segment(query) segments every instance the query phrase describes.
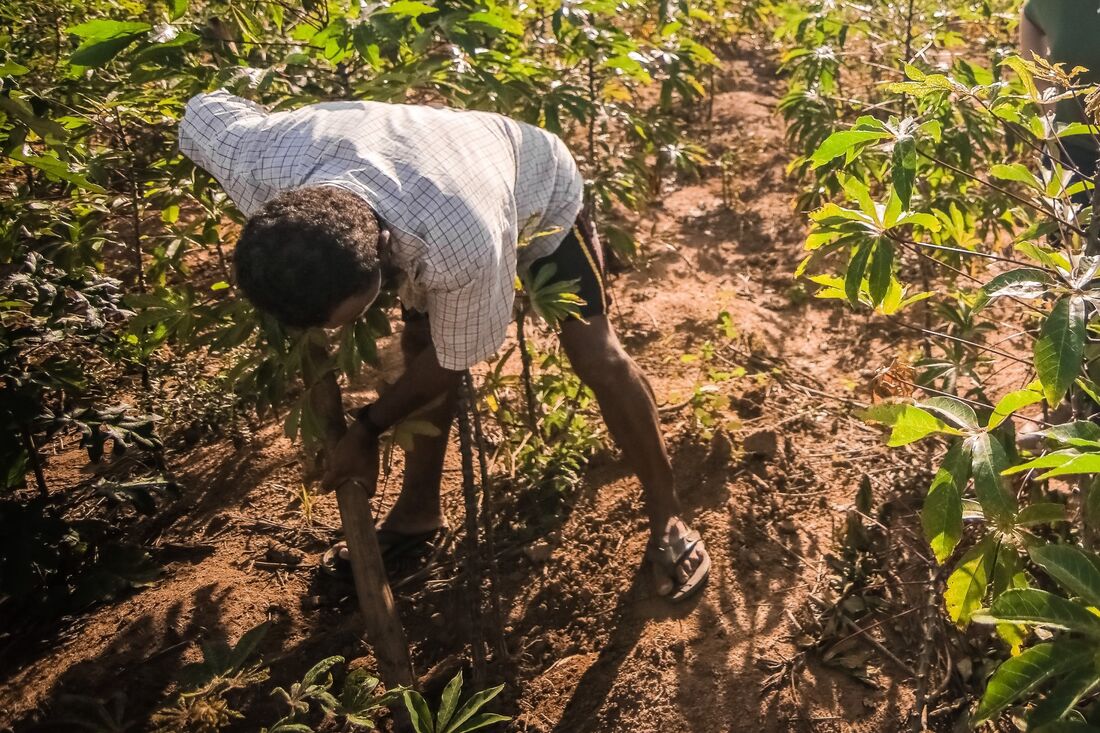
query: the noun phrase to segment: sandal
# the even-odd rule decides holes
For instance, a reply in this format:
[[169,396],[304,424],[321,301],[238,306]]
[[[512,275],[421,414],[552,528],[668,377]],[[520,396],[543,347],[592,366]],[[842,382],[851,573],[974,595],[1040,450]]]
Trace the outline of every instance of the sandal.
[[[664,571],[674,581],[673,590],[665,597],[674,602],[681,601],[699,591],[705,584],[710,575],[711,559],[705,548],[700,534],[694,530],[689,530],[685,535],[669,542],[661,542],[650,540],[646,550],[646,558]],[[690,577],[685,582],[678,584],[677,570],[682,562],[698,545],[703,551],[703,558]]]
[[[446,526],[418,533],[403,533],[385,529],[375,529],[384,565],[390,573],[394,573],[407,565],[409,561],[420,560],[430,555],[445,539],[449,530]],[[327,550],[323,555],[320,563],[321,570],[330,576],[348,580],[352,577],[350,561],[340,557],[340,551],[346,546],[346,542],[338,542]]]

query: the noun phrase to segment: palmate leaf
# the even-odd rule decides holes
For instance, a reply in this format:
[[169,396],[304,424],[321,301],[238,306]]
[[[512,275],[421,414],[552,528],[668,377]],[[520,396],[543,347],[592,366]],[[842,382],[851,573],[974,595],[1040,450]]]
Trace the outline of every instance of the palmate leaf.
[[1087,658],[1080,645],[1068,640],[1059,640],[1053,642],[1038,644],[1007,660],[1000,665],[990,679],[971,723],[975,726],[992,719],[1010,705],[1054,676]]
[[987,615],[996,622],[1020,623],[1083,633],[1096,638],[1100,638],[1100,618],[1083,606],[1046,591],[1035,589],[1014,589],[1003,592],[992,604]]
[[1094,606],[1100,606],[1100,570],[1095,563],[1100,560],[1094,556],[1090,557],[1085,551],[1073,546],[1048,544],[1032,548],[1030,552],[1032,560],[1041,567],[1068,592],[1083,599],[1087,603]]
[[1034,349],[1034,365],[1048,403],[1053,406],[1061,402],[1071,384],[1081,371],[1084,354],[1085,334],[1085,310],[1083,297],[1067,296],[1057,302],[1040,329],[1040,336],[1036,341]]

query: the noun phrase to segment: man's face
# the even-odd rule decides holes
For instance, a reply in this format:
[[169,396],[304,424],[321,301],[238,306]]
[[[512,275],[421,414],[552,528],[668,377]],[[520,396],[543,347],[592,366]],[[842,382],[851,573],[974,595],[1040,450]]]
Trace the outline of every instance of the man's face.
[[364,290],[350,296],[340,303],[333,311],[325,325],[326,328],[338,328],[349,324],[357,320],[376,299],[381,289],[381,270],[376,270],[369,286]]

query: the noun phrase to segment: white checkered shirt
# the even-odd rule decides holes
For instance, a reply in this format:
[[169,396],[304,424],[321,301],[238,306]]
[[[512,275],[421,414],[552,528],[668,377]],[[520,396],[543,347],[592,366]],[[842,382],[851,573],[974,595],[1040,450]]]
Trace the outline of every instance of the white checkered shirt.
[[304,186],[335,185],[361,195],[390,228],[394,260],[407,276],[400,294],[405,306],[429,312],[433,342],[442,367],[461,371],[493,354],[501,346],[511,319],[516,272],[555,250],[573,224],[582,204],[582,178],[565,144],[549,132],[496,114],[374,102],[319,103],[288,112],[267,113],[262,107],[223,91],[198,95],[189,101],[179,129],[179,150],[213,175],[247,217],[280,192]]

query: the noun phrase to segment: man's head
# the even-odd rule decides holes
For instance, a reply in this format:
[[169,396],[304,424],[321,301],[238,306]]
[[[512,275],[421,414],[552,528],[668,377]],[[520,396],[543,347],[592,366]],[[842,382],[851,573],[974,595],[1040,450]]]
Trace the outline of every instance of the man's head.
[[354,320],[374,301],[380,288],[381,274],[378,249],[381,232],[378,219],[364,200],[349,191],[331,186],[313,186],[285,192],[267,202],[245,225],[234,253],[237,281],[247,297],[260,309],[269,313],[286,325],[296,327],[337,326]]

